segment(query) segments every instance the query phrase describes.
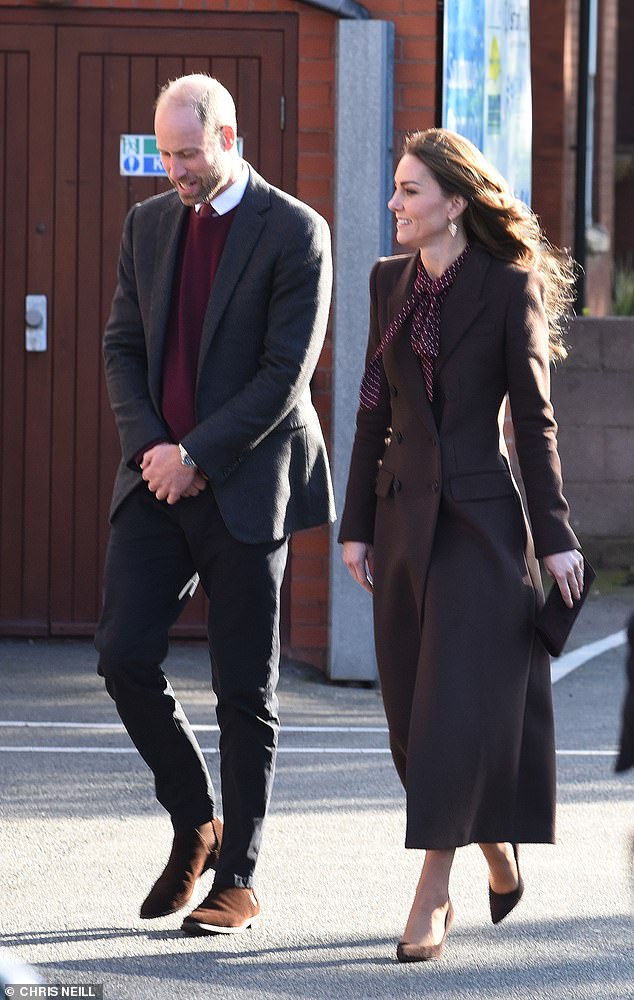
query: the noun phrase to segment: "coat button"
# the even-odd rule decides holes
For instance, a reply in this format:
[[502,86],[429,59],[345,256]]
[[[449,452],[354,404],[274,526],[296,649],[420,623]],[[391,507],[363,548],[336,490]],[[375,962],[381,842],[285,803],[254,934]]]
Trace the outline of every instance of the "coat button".
[[401,481],[396,478],[395,478],[392,485],[394,493],[398,493],[400,491],[402,486]]
[[400,444],[403,440],[403,436],[401,432],[397,431],[395,434],[396,441]]
[[431,437],[430,440],[433,447],[437,447],[438,443],[438,439],[435,437]]
[[431,489],[433,493],[438,493],[440,488],[440,483],[436,480],[434,480],[431,485]]
[[390,384],[389,388],[390,394],[393,398],[397,396],[398,392],[397,388],[394,384]]

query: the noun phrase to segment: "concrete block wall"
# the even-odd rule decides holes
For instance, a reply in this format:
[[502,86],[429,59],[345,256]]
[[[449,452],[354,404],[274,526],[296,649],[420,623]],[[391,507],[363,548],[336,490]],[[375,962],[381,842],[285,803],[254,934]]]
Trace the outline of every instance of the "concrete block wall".
[[552,397],[559,429],[559,448],[563,469],[565,493],[571,507],[573,525],[591,561],[600,567],[634,567],[634,318],[575,318],[568,333],[569,357],[554,370],[552,378]]

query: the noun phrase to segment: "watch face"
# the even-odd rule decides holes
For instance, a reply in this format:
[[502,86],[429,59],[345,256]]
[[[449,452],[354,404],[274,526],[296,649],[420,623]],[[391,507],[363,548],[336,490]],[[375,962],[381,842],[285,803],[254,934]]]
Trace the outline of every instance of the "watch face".
[[179,448],[181,457],[181,461],[183,465],[194,468],[196,467],[196,464],[189,454],[187,452],[183,446],[179,444]]

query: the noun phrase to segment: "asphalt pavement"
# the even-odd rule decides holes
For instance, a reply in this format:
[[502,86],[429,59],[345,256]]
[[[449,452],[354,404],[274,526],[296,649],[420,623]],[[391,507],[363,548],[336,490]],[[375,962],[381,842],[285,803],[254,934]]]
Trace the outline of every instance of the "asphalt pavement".
[[[634,993],[631,850],[634,833],[634,771],[619,776],[613,772],[624,689],[625,647],[617,640],[554,684],[559,778],[558,845],[524,847],[522,856],[526,890],[519,907],[496,928],[488,916],[486,865],[476,846],[458,850],[450,887],[457,915],[441,962],[399,966],[394,951],[405,923],[423,854],[404,850],[404,798],[391,763],[379,690],[332,685],[311,668],[284,661],[280,686],[282,725],[276,782],[257,875],[264,918],[257,928],[235,937],[187,938],[179,929],[184,913],[150,922],[139,920],[138,907],[168,855],[172,828],[153,798],[151,776],[129,742],[95,672],[95,655],[89,640],[0,640],[0,766],[2,773],[0,876],[0,944],[14,960],[28,963],[50,986],[83,986],[74,995],[91,996],[89,986],[102,985],[107,1000],[243,1000],[414,998],[517,1000],[632,1000]],[[217,735],[206,652],[201,644],[174,643],[166,669],[207,753],[214,780],[218,786]],[[572,635],[570,651],[619,633],[634,608],[634,588],[599,580]],[[198,899],[209,890],[211,872],[200,882]]]

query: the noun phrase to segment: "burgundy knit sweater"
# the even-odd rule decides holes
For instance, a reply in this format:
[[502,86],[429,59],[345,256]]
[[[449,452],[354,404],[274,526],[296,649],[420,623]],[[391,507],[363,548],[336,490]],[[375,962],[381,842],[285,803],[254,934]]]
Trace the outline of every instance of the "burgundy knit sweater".
[[181,441],[198,422],[195,407],[195,386],[204,317],[220,260],[236,209],[219,216],[205,216],[192,209],[189,213],[181,241],[175,274],[163,362],[162,410],[165,421],[175,442]]

